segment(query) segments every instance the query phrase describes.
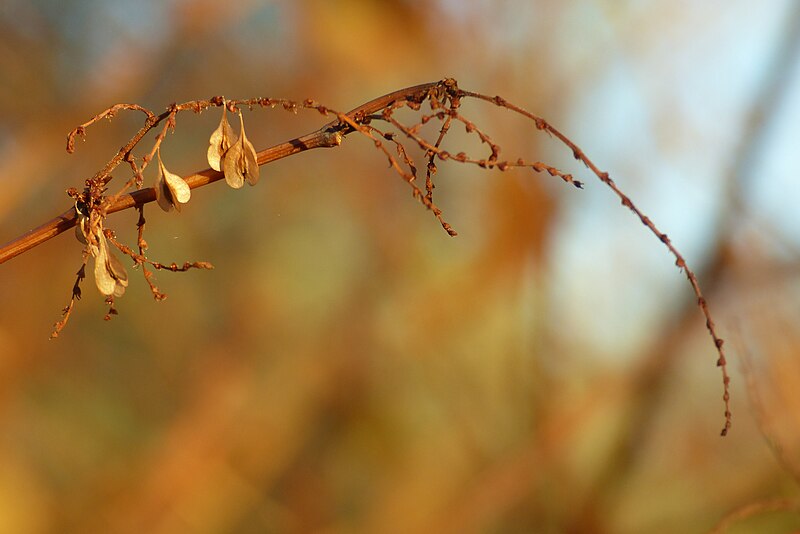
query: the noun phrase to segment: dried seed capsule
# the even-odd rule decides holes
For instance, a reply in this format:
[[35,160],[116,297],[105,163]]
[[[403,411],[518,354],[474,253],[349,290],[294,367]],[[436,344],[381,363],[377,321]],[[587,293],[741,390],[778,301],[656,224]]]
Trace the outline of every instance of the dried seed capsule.
[[208,162],[211,168],[217,171],[222,171],[222,159],[232,143],[234,132],[227,119],[227,107],[223,101],[223,113],[218,127],[211,135],[209,141],[209,146],[207,154]]
[[162,162],[159,149],[158,151],[159,175],[155,186],[157,202],[162,209],[168,212],[174,206],[177,211],[180,212],[180,204],[184,204],[188,202],[191,195],[191,191],[185,180],[179,176],[168,171]]
[[108,248],[106,240],[101,231],[97,237],[98,244],[97,247],[92,247],[92,252],[95,258],[95,267],[94,271],[96,284],[99,290],[103,295],[119,297],[123,295],[128,284],[128,279],[126,270],[119,260]]
[[247,139],[243,122],[241,111],[239,114],[241,130],[238,140],[228,149],[223,158],[223,170],[226,181],[230,187],[237,189],[242,187],[245,180],[251,185],[255,185],[259,179],[259,169],[255,149],[251,142]]

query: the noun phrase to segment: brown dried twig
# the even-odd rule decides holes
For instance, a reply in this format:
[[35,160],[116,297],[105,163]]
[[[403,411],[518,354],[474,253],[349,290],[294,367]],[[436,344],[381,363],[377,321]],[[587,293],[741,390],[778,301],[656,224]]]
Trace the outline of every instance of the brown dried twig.
[[729,390],[730,378],[727,372],[727,361],[723,347],[724,341],[718,334],[706,299],[703,294],[696,276],[688,266],[684,258],[671,241],[668,236],[657,228],[650,218],[646,216],[616,184],[610,177],[608,173],[600,170],[585,154],[576,144],[542,118],[538,117],[515,105],[506,101],[499,96],[491,97],[477,93],[463,91],[464,95],[491,102],[500,107],[505,108],[533,120],[537,128],[554,136],[566,146],[572,150],[574,158],[580,161],[596,175],[604,184],[608,186],[620,200],[622,204],[635,214],[644,225],[664,244],[675,259],[676,266],[684,272],[697,298],[697,304],[706,320],[706,327],[713,341],[718,354],[717,365],[721,370],[723,381],[723,394],[725,423],[721,432],[722,437],[726,435],[731,425],[730,396]]
[[[190,190],[224,179],[233,187],[241,187],[245,180],[252,185],[258,181],[258,166],[311,149],[338,147],[346,135],[357,133],[369,139],[387,159],[391,168],[410,186],[414,198],[431,211],[450,236],[457,235],[434,202],[434,178],[438,161],[451,161],[504,171],[514,168],[528,168],[538,173],[545,172],[579,188],[584,185],[571,175],[543,162],[519,158],[501,159],[501,146],[459,111],[463,100],[469,98],[490,103],[518,114],[532,121],[537,129],[548,133],[563,144],[612,191],[665,246],[689,281],[718,355],[717,363],[722,372],[725,423],[721,435],[730,429],[729,382],[723,345],[696,276],[669,238],[621,190],[606,172],[601,171],[576,144],[543,119],[503,99],[460,89],[452,78],[399,90],[370,101],[344,114],[309,100],[298,102],[282,99],[264,98],[229,100],[219,97],[170,105],[162,114],[156,114],[135,104],[116,104],[68,134],[67,151],[74,152],[76,136],[85,137],[87,128],[104,118],[110,119],[121,110],[141,111],[147,116],[144,125],[94,176],[86,180],[83,191],[68,190],[76,206],[0,248],[0,264],[77,225],[85,243],[84,261],[70,301],[54,331],[56,336],[63,328],[80,293],[79,285],[88,256],[96,257],[95,276],[104,288],[113,314],[113,298],[121,295],[127,285],[127,274],[105,245],[106,239],[140,267],[156,301],[165,297],[154,284],[149,266],[157,270],[184,271],[193,268],[210,269],[208,262],[192,262],[164,264],[146,258],[144,205],[158,199],[162,209],[180,208],[190,197]],[[211,138],[208,163],[221,170],[208,169],[183,177],[169,173],[159,157],[159,182],[156,187],[142,187],[144,170],[158,154],[168,132],[175,129],[178,115],[185,111],[201,112],[212,107],[224,107],[222,122]],[[257,152],[245,137],[243,120],[240,112],[240,137],[235,143],[231,140],[232,130],[225,117],[225,111],[238,112],[241,107],[252,109],[281,107],[287,111],[312,110],[335,118],[316,131]],[[133,207],[139,210],[137,251],[117,241],[112,231],[102,226],[108,214]],[[463,125],[467,133],[475,135],[489,151],[488,157],[475,157],[462,152],[453,153],[441,147],[454,122]],[[113,195],[106,194],[114,170],[124,161],[131,167],[132,177]],[[403,140],[423,150],[426,166],[424,189],[417,185],[418,169]],[[404,107],[418,113],[427,101],[431,113],[422,114],[417,123],[408,125],[397,119],[394,112]],[[133,153],[147,133],[160,125],[161,129],[139,165]],[[437,121],[441,122],[436,139],[428,140],[420,133],[425,125]],[[377,128],[376,122],[382,122],[393,131]],[[219,166],[222,160],[226,161],[224,170]]]

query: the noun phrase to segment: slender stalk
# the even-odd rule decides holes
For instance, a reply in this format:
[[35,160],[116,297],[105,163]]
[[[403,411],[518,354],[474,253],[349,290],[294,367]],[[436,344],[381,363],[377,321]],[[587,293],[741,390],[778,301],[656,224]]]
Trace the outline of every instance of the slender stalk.
[[[413,196],[434,214],[449,235],[455,236],[456,232],[443,220],[441,210],[434,204],[432,176],[436,168],[435,159],[456,161],[502,171],[516,167],[529,167],[536,172],[545,172],[577,187],[583,186],[569,174],[541,162],[527,162],[523,159],[499,160],[501,149],[483,130],[458,112],[461,100],[467,98],[482,100],[521,115],[533,121],[537,129],[555,137],[606,185],[617,197],[664,245],[675,259],[676,266],[683,271],[697,299],[697,304],[706,320],[706,326],[718,354],[717,365],[721,368],[725,422],[721,434],[726,435],[731,425],[729,378],[723,340],[719,335],[697,278],[671,240],[632,201],[616,184],[606,172],[600,170],[575,143],[543,119],[501,98],[459,89],[454,79],[446,79],[394,91],[368,102],[345,114],[307,100],[301,103],[279,99],[262,98],[227,101],[221,97],[170,105],[166,111],[158,115],[136,105],[118,103],[69,133],[67,150],[73,150],[75,137],[84,135],[86,128],[103,118],[109,118],[120,109],[144,111],[148,118],[140,129],[94,177],[86,180],[84,193],[69,190],[77,205],[87,207],[95,223],[93,229],[99,236],[103,230],[102,221],[107,214],[135,207],[140,209],[139,242],[143,226],[142,205],[156,200],[155,188],[145,188],[129,193],[124,192],[135,184],[141,184],[141,174],[159,148],[169,129],[174,128],[176,115],[181,111],[191,110],[198,112],[213,106],[283,106],[286,110],[313,109],[326,116],[335,115],[335,119],[316,131],[271,147],[255,154],[258,166],[311,149],[340,146],[345,135],[357,132],[370,139],[376,148],[386,156],[390,165],[412,188]],[[0,264],[73,227],[77,222],[76,208],[72,208],[35,229],[0,247]],[[463,152],[452,154],[439,146],[453,121],[463,124],[467,132],[474,134],[492,151],[489,158],[474,159]],[[425,191],[416,185],[417,168],[394,132],[382,130],[371,122],[384,121],[424,151],[428,160]],[[131,165],[134,175],[115,196],[105,195],[112,171],[125,160]],[[405,106],[417,112],[425,100],[430,104],[431,114],[425,115],[414,126],[405,126],[391,116],[393,111]],[[222,172],[206,169],[183,177],[191,190],[225,178]],[[163,123],[151,151],[143,157],[140,168],[131,152],[150,130]],[[432,144],[417,133],[430,120],[442,121],[438,139]],[[75,299],[79,297],[78,283],[85,276],[82,268],[69,305],[64,311],[62,320],[55,324],[54,337],[63,329]],[[113,241],[112,235],[108,232],[105,236],[139,264],[146,261],[143,255],[138,256],[130,249]],[[164,296],[151,284],[154,296],[160,300]],[[113,298],[109,296],[110,312],[114,313]],[[186,269],[200,264],[186,264]],[[180,270],[174,263],[171,270]]]

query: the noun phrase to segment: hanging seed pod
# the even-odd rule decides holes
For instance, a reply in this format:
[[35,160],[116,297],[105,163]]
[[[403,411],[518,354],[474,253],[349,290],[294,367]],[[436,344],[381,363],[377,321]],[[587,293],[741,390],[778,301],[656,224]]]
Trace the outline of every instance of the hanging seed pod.
[[207,156],[208,162],[211,168],[217,171],[222,171],[222,160],[225,154],[228,150],[233,142],[234,132],[227,119],[227,107],[223,99],[223,107],[222,116],[218,127],[210,136]]
[[108,248],[106,240],[101,231],[98,237],[98,244],[96,248],[92,246],[92,251],[95,257],[95,281],[99,291],[104,295],[109,296],[119,297],[123,295],[128,284],[128,278],[127,273],[123,265],[119,260]]
[[259,179],[259,169],[255,149],[251,142],[247,139],[243,122],[243,118],[241,112],[239,114],[241,131],[238,140],[228,149],[223,158],[223,170],[226,181],[230,187],[237,189],[242,187],[245,180],[251,185],[255,185]]
[[191,195],[191,191],[185,180],[179,176],[168,171],[162,162],[159,148],[158,152],[159,174],[155,188],[157,201],[162,210],[169,212],[174,205],[176,211],[180,212],[180,204],[184,204],[188,202]]

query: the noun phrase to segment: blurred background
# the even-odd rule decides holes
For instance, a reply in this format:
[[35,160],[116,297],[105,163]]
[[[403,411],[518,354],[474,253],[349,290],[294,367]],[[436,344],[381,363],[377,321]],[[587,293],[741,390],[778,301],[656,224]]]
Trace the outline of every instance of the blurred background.
[[[729,353],[734,427],[723,440],[722,376],[692,290],[664,247],[564,147],[505,110],[470,101],[463,112],[501,144],[506,155],[555,164],[587,184],[582,192],[548,176],[519,171],[500,173],[448,162],[438,167],[436,199],[459,236],[450,239],[368,140],[350,135],[340,148],[307,152],[263,167],[259,185],[235,191],[219,183],[197,190],[180,215],[147,207],[149,257],[162,262],[210,261],[216,270],[156,274],[168,300],[156,303],[136,270],[112,322],[91,277],[64,333],[48,342],[81,262],[81,247],[70,231],[0,266],[0,532],[369,532],[706,532],[727,518],[733,532],[787,532],[799,529],[800,435],[800,225],[797,139],[800,121],[800,4],[789,0],[745,1],[589,0],[576,2],[456,0],[237,1],[2,0],[0,12],[0,242],[8,241],[71,207],[65,189],[80,186],[141,126],[142,115],[131,113],[92,126],[72,156],[64,151],[66,132],[116,102],[138,103],[159,112],[172,102],[213,96],[310,98],[342,111],[401,87],[454,76],[462,88],[501,96],[547,119],[574,140],[671,238],[698,275]],[[204,169],[207,141],[219,114],[183,114],[161,149],[166,166],[179,175]],[[326,121],[315,112],[288,113],[278,109],[247,112],[247,134],[258,150],[316,129]],[[135,246],[135,213],[129,210],[107,220],[123,241]],[[443,148],[483,155],[474,141],[456,127]]]

